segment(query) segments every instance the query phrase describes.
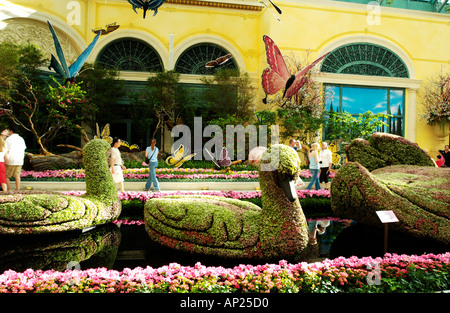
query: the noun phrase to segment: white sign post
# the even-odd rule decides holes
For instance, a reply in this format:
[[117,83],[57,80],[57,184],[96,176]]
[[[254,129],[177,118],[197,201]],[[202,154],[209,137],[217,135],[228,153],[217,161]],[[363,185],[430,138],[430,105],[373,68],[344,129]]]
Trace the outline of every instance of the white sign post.
[[399,222],[398,218],[395,215],[393,211],[389,210],[386,210],[382,211],[375,211],[378,216],[380,220],[384,225],[384,253],[385,255],[387,251],[388,237],[388,227],[389,223],[394,223]]

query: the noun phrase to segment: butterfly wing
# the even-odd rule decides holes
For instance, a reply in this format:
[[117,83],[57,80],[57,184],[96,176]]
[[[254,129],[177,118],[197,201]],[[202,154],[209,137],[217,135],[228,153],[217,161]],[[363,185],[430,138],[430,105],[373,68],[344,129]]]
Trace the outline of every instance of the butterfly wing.
[[341,156],[337,153],[333,153],[332,156],[332,164],[335,165],[339,165],[341,160]]
[[211,61],[210,61],[205,64],[205,67],[210,68],[214,68],[218,66],[219,65],[217,61],[215,60]]
[[205,148],[204,150],[205,150],[210,157],[214,164],[219,168],[220,168],[220,166],[216,159],[215,158],[209,150]]
[[177,162],[174,166],[174,168],[178,168],[181,167],[182,164],[187,161],[191,159],[195,156],[195,153],[191,154],[187,156],[186,156]]
[[89,55],[92,51],[99,38],[101,34],[101,31],[99,31],[93,40],[90,44],[82,53],[77,59],[69,68],[69,72],[70,76],[68,77],[72,78],[76,76],[83,65],[86,61]]
[[136,144],[131,144],[130,147],[130,151],[140,151],[140,149],[138,145]]
[[336,140],[334,141],[331,143],[330,142],[329,149],[330,151],[334,153],[337,152],[338,148],[337,150],[337,142]]
[[110,125],[109,123],[105,125],[102,131],[101,136],[103,138],[108,137],[110,134]]
[[232,55],[230,54],[226,54],[228,55],[222,56],[216,59],[216,62],[219,64],[217,65],[221,65],[225,63],[232,58]]
[[94,139],[101,139],[100,129],[99,128],[98,123],[96,123],[96,135],[94,135]]
[[182,144],[177,148],[179,149],[175,150],[174,155],[167,158],[166,159],[166,164],[170,166],[176,165],[182,158],[184,153],[184,148]]
[[119,141],[121,142],[121,144],[119,148],[119,149],[123,151],[128,152],[130,151],[130,146],[128,142],[123,140]]
[[54,68],[52,69],[64,78],[68,78],[65,75],[63,68],[61,66],[53,54],[51,56],[51,62],[49,67],[47,68],[51,69]]
[[228,153],[226,147],[223,147],[222,149],[222,153],[220,159],[220,165],[224,167],[230,166],[231,164],[231,160],[229,156],[228,158]]
[[274,94],[280,90],[281,88],[285,87],[287,81],[291,75],[286,65],[283,57],[278,47],[270,37],[264,34],[263,39],[265,44],[267,60],[269,67],[264,70],[262,76],[262,85],[267,95],[268,94]]
[[50,22],[48,20],[47,22],[52,35],[55,47],[56,52],[62,68],[64,75],[63,77],[66,78],[70,77],[69,70],[67,66],[67,65],[63,51],[58,38]]
[[328,55],[328,53],[320,57],[310,64],[304,68],[295,75],[295,79],[291,86],[287,89],[285,97],[290,98],[297,93],[300,88],[306,83],[307,79],[306,74],[318,63],[324,58]]

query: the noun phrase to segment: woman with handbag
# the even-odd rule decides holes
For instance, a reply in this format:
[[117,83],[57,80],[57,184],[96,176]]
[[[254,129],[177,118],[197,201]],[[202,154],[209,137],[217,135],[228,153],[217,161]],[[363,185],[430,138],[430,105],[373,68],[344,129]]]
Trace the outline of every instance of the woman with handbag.
[[157,157],[159,150],[156,146],[156,140],[154,137],[151,141],[151,145],[150,146],[146,148],[145,155],[146,159],[148,159],[149,169],[149,175],[145,185],[145,191],[149,191],[153,182],[154,191],[160,191],[160,188],[158,180],[155,173],[155,170],[158,165],[158,161]]

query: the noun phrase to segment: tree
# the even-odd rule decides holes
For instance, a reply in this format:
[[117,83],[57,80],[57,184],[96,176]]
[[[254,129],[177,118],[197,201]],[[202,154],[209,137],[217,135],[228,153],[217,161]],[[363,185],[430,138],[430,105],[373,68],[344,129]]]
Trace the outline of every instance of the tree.
[[39,69],[46,61],[38,47],[31,45],[20,46],[3,42],[0,46],[0,55],[5,56],[5,59],[0,59],[0,79],[1,83],[0,112],[14,123],[29,131],[35,138],[40,148],[40,153],[46,155],[51,154],[47,148],[48,144],[64,130],[70,131],[76,128],[78,122],[90,114],[96,108],[90,104],[85,91],[76,83],[62,85],[51,76],[49,80],[43,77]]
[[38,68],[46,62],[41,52],[37,46],[30,44],[22,46],[7,42],[2,42],[0,45],[0,103],[2,106],[13,100],[13,96],[17,90],[23,89],[22,80],[25,76],[34,83],[37,79]]
[[17,92],[16,97],[13,102],[1,107],[0,109],[15,123],[31,133],[35,138],[39,146],[41,154],[46,155],[52,154],[47,150],[48,143],[54,139],[63,129],[70,130],[76,129],[79,122],[84,116],[89,115],[94,108],[92,106],[86,98],[86,94],[77,83],[71,83],[69,82],[65,85],[61,85],[57,80],[53,78],[53,85],[49,81],[46,88],[35,87],[28,78],[23,77],[23,84],[26,88],[24,92]]
[[126,94],[124,88],[124,81],[119,78],[119,73],[117,70],[104,68],[97,64],[85,63],[77,78],[83,90],[85,90],[91,100],[90,103],[96,110],[92,110],[89,115],[85,117],[84,123],[88,125],[91,130],[95,130],[97,121],[108,122],[116,118],[115,111],[111,106],[119,101],[118,100]]
[[368,139],[370,135],[377,131],[377,128],[383,126],[388,126],[388,124],[379,119],[386,119],[392,115],[379,113],[375,114],[370,111],[360,114],[356,117],[346,111],[340,112],[330,111],[329,113],[328,126],[330,130],[330,134],[329,135],[331,139],[338,139],[345,142],[358,138]]
[[133,104],[135,105],[134,114],[135,120],[140,120],[143,128],[147,129],[148,125],[156,123],[152,136],[154,138],[158,130],[166,123],[170,130],[176,125],[179,119],[185,98],[186,100],[186,91],[178,84],[179,80],[179,74],[174,71],[158,72],[155,76],[149,77],[145,88],[141,91],[131,96]]
[[201,79],[202,82],[206,87],[202,94],[201,99],[206,105],[204,108],[205,115],[214,118],[226,117],[228,115],[236,114],[245,119],[249,119],[253,118],[253,111],[254,91],[251,85],[250,79],[247,73],[239,74],[239,71],[231,69],[222,69],[215,72],[213,76],[209,77],[205,77]]

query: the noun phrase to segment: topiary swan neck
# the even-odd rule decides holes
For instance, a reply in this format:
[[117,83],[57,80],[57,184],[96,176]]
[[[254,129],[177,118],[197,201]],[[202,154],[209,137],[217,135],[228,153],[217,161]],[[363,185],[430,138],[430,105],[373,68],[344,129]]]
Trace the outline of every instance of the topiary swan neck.
[[101,199],[111,199],[114,201],[118,201],[118,196],[114,181],[110,172],[106,156],[107,151],[112,147],[103,139],[93,139],[86,144],[83,149],[83,161],[85,169],[86,192],[86,196],[97,197]]

